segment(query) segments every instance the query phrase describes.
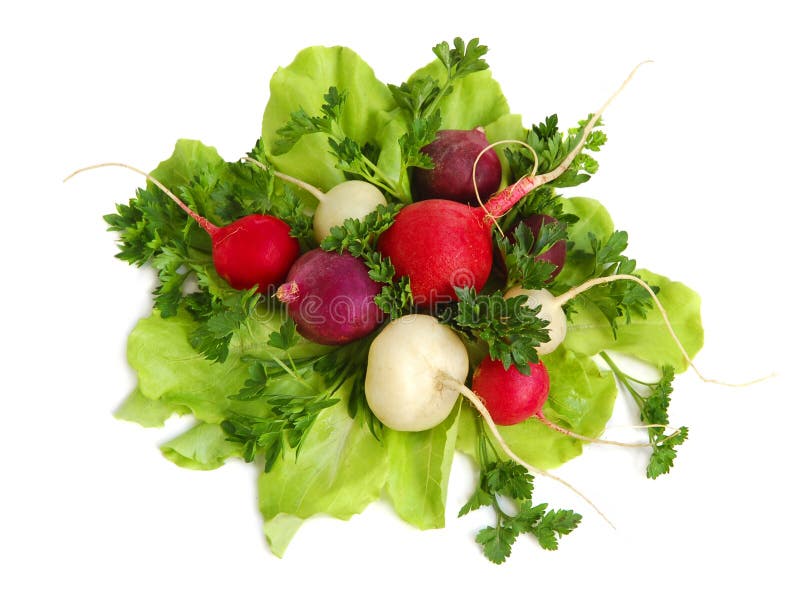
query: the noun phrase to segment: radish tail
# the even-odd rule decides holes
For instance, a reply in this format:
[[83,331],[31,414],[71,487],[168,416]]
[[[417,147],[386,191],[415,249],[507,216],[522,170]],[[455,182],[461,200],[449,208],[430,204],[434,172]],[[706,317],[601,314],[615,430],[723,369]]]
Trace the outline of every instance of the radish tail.
[[637,276],[621,274],[594,278],[569,290],[555,298],[554,302],[561,307],[572,299],[595,286],[621,280],[633,281],[643,287],[651,297],[659,311],[670,335],[680,351],[683,358],[701,380],[705,382],[731,387],[746,387],[774,377],[775,373],[743,383],[729,383],[705,377],[694,364],[674,330],[667,313],[656,294],[646,282]]
[[[273,169],[272,174],[276,177],[282,180],[305,190],[313,195],[320,202],[325,201],[326,195],[321,190],[314,186],[301,180]],[[252,163],[256,165],[266,172],[270,169],[267,166],[258,160],[245,156],[242,160]]]
[[557,178],[566,171],[583,148],[589,135],[605,110],[624,89],[641,66],[653,60],[647,60],[638,64],[619,87],[593,115],[584,127],[582,134],[577,145],[562,161],[557,167],[546,173],[537,176],[534,172],[499,192],[487,202],[486,208],[490,216],[497,217],[506,213],[524,196],[536,188]]
[[542,413],[539,413],[534,416],[547,427],[567,436],[586,442],[602,444],[625,447],[650,447],[650,442],[636,443],[628,443],[617,441],[593,438],[576,433],[560,426],[547,419]]
[[159,181],[151,175],[139,169],[124,163],[108,162],[85,167],[73,172],[62,181],[66,182],[77,175],[87,171],[104,167],[121,167],[137,173],[143,176],[155,185],[174,201],[183,211],[198,223],[208,234],[212,236],[221,229],[209,221],[192,210],[181,200]]

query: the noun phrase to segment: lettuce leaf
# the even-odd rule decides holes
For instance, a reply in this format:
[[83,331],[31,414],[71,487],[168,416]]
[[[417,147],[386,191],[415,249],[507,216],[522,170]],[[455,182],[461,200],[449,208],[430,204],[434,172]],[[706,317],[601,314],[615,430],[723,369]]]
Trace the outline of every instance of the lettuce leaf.
[[[688,365],[668,331],[661,315],[655,307],[648,311],[646,318],[633,317],[630,323],[620,323],[615,338],[605,317],[595,309],[576,305],[576,313],[571,317],[566,339],[562,345],[574,351],[589,355],[605,351],[612,351],[629,355],[654,365],[671,365],[679,372],[687,369]],[[703,347],[704,335],[700,313],[700,298],[697,293],[682,283],[674,281],[640,268],[637,272],[649,285],[659,287],[658,297],[665,309],[677,336],[691,358]]]
[[[646,318],[633,317],[630,323],[619,322],[616,339],[607,320],[598,309],[581,305],[575,305],[563,346],[573,351],[591,356],[602,351],[612,351],[627,354],[654,365],[671,365],[679,372],[686,369],[688,365],[670,335],[658,310],[654,307],[647,312]],[[702,348],[704,336],[700,312],[700,296],[684,284],[643,269],[637,269],[636,273],[652,286],[657,286],[659,299],[664,307],[677,335],[691,358]],[[609,212],[597,200],[581,197],[574,197],[562,200],[564,211],[579,216],[580,220],[569,228],[569,239],[575,243],[571,252],[578,250],[590,251],[589,236],[590,232],[601,240],[606,240],[615,229]],[[568,285],[580,284],[592,270],[577,256],[571,254],[558,280]]]
[[276,156],[271,149],[278,137],[276,132],[288,122],[292,113],[301,108],[314,117],[318,114],[325,94],[332,85],[348,92],[341,120],[343,132],[361,145],[369,142],[378,146],[385,155],[379,165],[389,176],[396,179],[398,174],[399,147],[395,133],[387,132],[387,114],[397,107],[388,87],[377,79],[371,67],[351,49],[343,47],[324,47],[316,46],[303,49],[289,66],[277,69],[270,82],[270,96],[262,119],[262,139],[270,160],[280,171],[308,182],[326,191],[345,180],[344,174],[336,166],[336,159],[332,156],[326,139],[320,134],[305,135],[287,154]]
[[[509,107],[498,82],[494,80],[489,70],[483,70],[454,81],[452,93],[442,99],[439,104],[442,116],[442,129],[457,129],[466,130],[488,125],[509,112]],[[442,63],[436,60],[418,70],[410,76],[409,80],[419,79],[428,76],[438,80],[446,79],[446,72]]]
[[[611,372],[602,372],[592,360],[585,355],[568,350],[563,346],[541,359],[547,366],[551,381],[550,393],[543,410],[546,417],[577,433],[596,438],[601,434],[612,413],[617,391],[616,383]],[[524,460],[541,469],[552,469],[579,455],[583,449],[580,441],[553,431],[534,418],[513,426],[500,426],[499,430],[511,448]],[[475,458],[476,412],[462,412],[457,448]]]
[[212,470],[221,467],[228,458],[235,456],[241,456],[241,446],[227,440],[226,435],[220,426],[215,424],[198,423],[182,434],[160,446],[161,452],[166,458],[181,467],[199,470]]
[[315,515],[324,514],[345,520],[358,513],[378,498],[387,478],[388,466],[386,449],[375,439],[366,426],[358,424],[347,415],[346,403],[339,403],[323,411],[304,442],[299,455],[292,453],[278,459],[271,471],[260,475],[258,481],[259,507],[264,518],[264,532],[271,550],[278,556],[282,556],[290,540],[304,520]]
[[422,432],[399,432],[385,428],[383,438],[389,456],[389,469],[386,489],[389,498],[399,516],[407,522],[420,529],[441,528],[445,523],[445,510],[449,477],[455,450],[461,404],[457,403],[452,413],[444,422],[433,428]]

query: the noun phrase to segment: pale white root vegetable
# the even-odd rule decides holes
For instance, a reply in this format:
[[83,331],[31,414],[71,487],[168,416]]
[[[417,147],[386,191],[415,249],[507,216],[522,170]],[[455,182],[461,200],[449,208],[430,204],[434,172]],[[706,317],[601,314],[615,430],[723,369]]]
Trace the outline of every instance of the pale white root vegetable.
[[445,374],[462,385],[468,376],[469,364],[467,349],[453,330],[427,315],[408,315],[391,321],[370,345],[365,383],[366,399],[371,410],[382,423],[392,429],[402,431],[422,431],[432,428],[445,420],[452,410],[459,395],[458,391],[446,386],[439,375]]
[[549,322],[547,329],[549,333],[550,340],[536,347],[537,354],[544,355],[552,352],[565,340],[567,329],[567,318],[561,306],[557,302],[555,296],[545,289],[524,289],[518,285],[508,290],[503,297],[507,299],[519,296],[527,296],[527,300],[524,305],[532,309],[541,306],[538,317]]
[[[342,225],[346,219],[355,219],[362,220],[381,205],[387,205],[386,199],[378,188],[366,181],[354,180],[345,181],[335,186],[325,193],[313,185],[283,173],[273,170],[274,176],[301,188],[312,194],[319,202],[313,216],[313,228],[315,240],[319,243],[330,234],[331,228]],[[245,156],[245,160],[267,170],[266,166],[261,162]]]

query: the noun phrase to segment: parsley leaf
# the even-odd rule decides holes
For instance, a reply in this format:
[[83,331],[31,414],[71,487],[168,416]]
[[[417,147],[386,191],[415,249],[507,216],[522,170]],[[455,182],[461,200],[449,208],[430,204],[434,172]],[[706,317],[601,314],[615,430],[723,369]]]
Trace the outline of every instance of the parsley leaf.
[[507,287],[518,285],[525,289],[542,289],[549,282],[556,266],[549,262],[537,259],[557,242],[567,238],[566,225],[557,221],[553,223],[547,223],[542,225],[539,231],[539,235],[535,238],[532,230],[524,223],[517,224],[513,234],[513,240],[507,237],[499,237],[496,242],[506,266],[507,272]]
[[382,311],[394,320],[408,313],[414,308],[414,300],[408,277],[395,278],[396,271],[389,258],[385,258],[376,250],[375,245],[379,236],[390,227],[401,207],[400,205],[385,206],[381,205],[362,220],[354,219],[346,219],[343,225],[331,228],[330,233],[319,246],[325,251],[347,252],[362,259],[368,268],[370,278],[379,283],[384,283],[382,290],[375,298],[375,302]]
[[446,307],[439,316],[440,321],[466,334],[471,338],[479,338],[488,344],[490,357],[501,361],[507,370],[512,364],[522,373],[530,375],[530,363],[538,362],[536,347],[540,344],[549,340],[549,334],[545,327],[549,323],[536,315],[540,308],[531,309],[525,305],[528,297],[522,296],[505,299],[500,291],[485,295],[478,295],[473,287],[461,288],[455,287],[459,300],[455,305]]
[[[615,376],[633,398],[640,410],[640,417],[645,424],[665,425],[669,423],[668,412],[675,374],[673,366],[661,367],[661,377],[657,382],[651,383],[638,380],[623,372],[604,351],[599,354],[612,370]],[[670,472],[677,454],[676,447],[684,443],[688,438],[688,428],[684,426],[667,435],[663,426],[654,426],[647,429],[652,452],[646,472],[648,478],[653,479]],[[647,395],[638,389],[648,390]]]
[[[459,512],[459,518],[482,507],[491,507],[496,515],[496,525],[483,528],[476,534],[476,540],[482,547],[485,556],[494,563],[501,564],[510,556],[513,544],[521,534],[530,534],[535,537],[543,549],[552,550],[558,549],[558,539],[574,530],[581,521],[581,515],[569,510],[549,510],[546,503],[533,505],[532,499],[534,478],[526,469],[512,461],[501,461],[486,433],[480,418],[476,416],[478,421],[477,456],[481,471],[476,490]],[[507,511],[508,504],[514,508],[513,514]]]
[[[544,122],[532,126],[524,141],[536,151],[538,158],[537,174],[542,174],[555,169],[579,143],[585,127],[592,115],[587,115],[586,119],[579,121],[578,127],[569,129],[566,134],[559,131],[557,114],[547,116]],[[598,152],[608,139],[603,131],[595,128],[588,136],[582,152],[573,161],[564,173],[548,184],[554,187],[572,187],[586,182],[598,169],[598,162],[584,150]],[[504,152],[509,163],[511,179],[515,181],[530,174],[533,168],[534,160],[530,151],[520,146],[505,147]],[[595,127],[601,126],[602,122],[598,121]]]

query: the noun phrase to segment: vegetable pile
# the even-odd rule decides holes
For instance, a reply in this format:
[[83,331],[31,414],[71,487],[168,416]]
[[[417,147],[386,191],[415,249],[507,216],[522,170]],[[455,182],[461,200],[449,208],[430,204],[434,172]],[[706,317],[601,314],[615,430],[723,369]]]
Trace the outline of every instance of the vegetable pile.
[[[152,428],[174,415],[192,415],[194,426],[161,448],[165,457],[183,467],[209,470],[237,457],[259,465],[259,505],[270,550],[281,556],[304,520],[321,513],[345,520],[385,494],[400,517],[420,529],[444,526],[449,471],[456,451],[473,457],[479,485],[459,514],[481,509],[496,516],[475,536],[488,560],[503,563],[519,535],[532,535],[544,549],[557,549],[560,538],[577,528],[582,516],[570,509],[553,508],[533,494],[533,476],[566,462],[603,433],[619,390],[638,405],[651,453],[647,478],[668,474],[688,431],[667,425],[674,373],[685,370],[703,342],[698,295],[684,285],[643,269],[624,254],[628,239],[596,199],[562,196],[558,190],[583,184],[599,169],[594,153],[606,142],[599,111],[563,132],[555,114],[528,128],[510,109],[484,58],[487,47],[459,39],[434,46],[435,59],[398,85],[384,84],[358,55],[344,47],[309,47],[273,75],[260,138],[247,156],[229,163],[200,141],[179,140],[172,155],[148,175],[146,186],[104,219],[119,236],[119,259],[157,271],[153,314],[139,321],[128,339],[128,359],[139,381],[116,415]],[[661,379],[651,384],[624,373],[608,353],[627,354],[660,369]]]

